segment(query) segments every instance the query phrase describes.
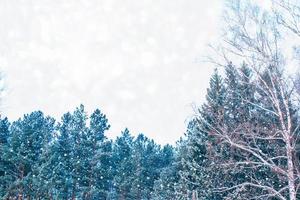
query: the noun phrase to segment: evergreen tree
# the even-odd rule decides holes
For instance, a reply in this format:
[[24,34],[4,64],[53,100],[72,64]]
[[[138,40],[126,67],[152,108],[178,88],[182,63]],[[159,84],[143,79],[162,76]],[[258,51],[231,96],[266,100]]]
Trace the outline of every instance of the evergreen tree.
[[9,163],[10,172],[8,173],[12,180],[13,181],[10,185],[5,194],[5,198],[17,198],[21,199],[28,198],[26,199],[35,198],[41,198],[37,192],[36,184],[36,177],[39,176],[39,169],[42,164],[41,156],[46,150],[48,148],[52,138],[54,129],[54,119],[49,117],[45,117],[43,113],[39,111],[37,111],[24,116],[24,118],[17,121],[12,124],[11,129],[11,134],[8,140],[8,151],[6,151],[4,157]]
[[132,199],[130,191],[134,180],[134,173],[133,156],[132,158],[133,152],[133,138],[130,134],[128,129],[126,129],[122,132],[120,137],[117,137],[116,141],[114,142],[113,151],[114,173],[113,186],[116,191],[117,200],[118,199],[123,200],[128,199]]
[[73,199],[77,198],[88,199],[105,199],[109,190],[108,186],[111,178],[110,166],[111,144],[104,135],[105,131],[109,129],[110,125],[109,125],[105,115],[98,109],[90,116],[90,126],[86,127],[87,115],[82,104],[72,113],[74,114],[67,113],[63,116],[61,124],[58,127],[59,133],[57,139],[54,141],[50,155],[49,155],[51,159],[46,163],[45,174],[50,170],[52,174],[49,178],[53,187],[52,196],[61,199]]
[[149,139],[142,134],[139,134],[135,140],[134,143],[133,156],[133,160],[135,172],[135,178],[133,182],[132,192],[131,190],[132,196],[136,199],[150,199],[153,192],[154,182],[156,180],[159,178],[159,173],[163,166],[163,161],[160,155],[160,146],[156,145],[153,140]]
[[87,149],[87,153],[86,158],[88,158],[88,163],[89,167],[86,175],[87,179],[88,187],[88,191],[85,195],[86,199],[107,199],[110,190],[112,177],[112,143],[107,138],[104,133],[110,128],[110,126],[106,117],[99,109],[96,109],[90,117],[90,124],[87,139],[84,145]]
[[165,145],[160,152],[161,167],[159,169],[160,173],[159,177],[156,181],[155,179],[153,190],[154,190],[151,196],[151,199],[160,200],[171,200],[176,199],[177,195],[175,194],[176,190],[177,184],[179,180],[178,168],[178,164],[176,161],[177,157],[175,151],[173,147],[169,145]]
[[70,199],[72,191],[73,183],[72,172],[73,174],[73,146],[74,146],[72,137],[71,132],[73,128],[72,120],[72,116],[69,112],[63,115],[61,124],[58,125],[58,135],[51,148],[51,153],[48,162],[44,165],[47,165],[47,170],[44,170],[44,174],[47,180],[51,183],[50,187],[52,188],[50,192],[52,193],[52,198],[63,199]]
[[217,155],[212,155],[212,150],[217,142],[210,135],[211,130],[224,118],[224,111],[226,90],[222,78],[216,69],[210,80],[210,86],[207,92],[206,102],[199,111],[200,117],[196,117],[189,122],[188,129],[185,140],[181,141],[178,154],[181,168],[179,172],[180,178],[177,191],[178,195],[184,198],[192,198],[192,196],[196,194],[201,199],[216,199],[221,198],[217,195],[213,194],[212,188],[218,183],[214,181],[213,175],[222,177],[221,171],[216,168],[218,167],[210,157]]

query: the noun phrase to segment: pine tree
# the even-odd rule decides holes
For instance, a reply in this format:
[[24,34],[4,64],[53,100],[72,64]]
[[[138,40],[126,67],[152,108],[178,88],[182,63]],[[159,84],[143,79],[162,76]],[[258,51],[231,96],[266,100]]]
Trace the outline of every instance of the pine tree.
[[50,157],[48,161],[45,165],[47,165],[47,170],[43,172],[51,184],[51,197],[59,199],[70,199],[73,185],[72,172],[73,174],[73,146],[74,146],[72,137],[71,132],[73,128],[72,120],[72,116],[69,112],[63,115],[61,124],[58,125],[58,135],[51,148],[51,152]]
[[17,198],[21,199],[40,198],[36,192],[36,181],[35,177],[39,176],[39,169],[42,164],[41,156],[47,149],[52,137],[54,129],[54,119],[49,117],[44,117],[43,112],[37,111],[24,116],[24,118],[17,121],[12,124],[11,129],[11,135],[8,140],[8,150],[5,154],[5,158],[9,162],[9,166],[10,170],[8,174],[12,176],[11,178],[13,182],[7,190],[6,193],[5,198]]
[[135,178],[133,182],[133,186],[131,190],[132,197],[136,199],[150,199],[152,194],[154,185],[154,181],[158,179],[160,170],[162,168],[163,162],[160,156],[160,146],[156,145],[153,140],[151,140],[143,135],[144,134],[139,134],[136,138],[134,142],[133,151],[133,162],[134,166]]
[[111,159],[112,155],[112,143],[107,138],[104,133],[110,128],[110,126],[106,117],[99,109],[96,109],[90,117],[90,124],[86,142],[83,144],[88,151],[86,157],[87,158],[89,167],[86,175],[87,179],[88,192],[84,195],[85,199],[107,199],[111,184],[112,174]]
[[178,164],[177,166],[175,151],[173,147],[169,145],[165,145],[160,152],[160,156],[161,164],[160,168],[158,169],[160,172],[159,179],[155,180],[153,188],[153,192],[151,196],[151,199],[158,200],[171,200],[176,199],[177,196],[175,192],[176,191],[176,187],[179,179],[178,168]]
[[114,177],[113,182],[113,186],[116,191],[117,200],[118,199],[123,200],[132,198],[130,192],[134,178],[134,168],[132,156],[133,154],[133,138],[130,134],[128,129],[125,129],[121,134],[121,136],[116,139],[114,143],[113,149]]

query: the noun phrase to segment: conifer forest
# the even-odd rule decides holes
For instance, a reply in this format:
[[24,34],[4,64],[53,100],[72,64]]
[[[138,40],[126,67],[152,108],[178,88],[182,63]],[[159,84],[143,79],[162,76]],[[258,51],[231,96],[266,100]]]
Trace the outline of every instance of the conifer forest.
[[[120,132],[114,140],[107,133],[114,124],[101,109],[101,105],[90,114],[82,104],[58,118],[49,116],[42,111],[32,111],[13,121],[1,114],[0,125],[0,199],[9,200],[226,200],[300,200],[300,69],[300,2],[296,0],[271,0],[268,8],[253,0],[225,0],[219,41],[211,45],[212,52],[207,58],[209,65],[215,69],[211,75],[204,102],[194,107],[192,117],[188,118],[186,130],[174,145],[162,145],[142,133],[136,135],[130,131],[129,127]],[[174,115],[178,114],[174,108]]]

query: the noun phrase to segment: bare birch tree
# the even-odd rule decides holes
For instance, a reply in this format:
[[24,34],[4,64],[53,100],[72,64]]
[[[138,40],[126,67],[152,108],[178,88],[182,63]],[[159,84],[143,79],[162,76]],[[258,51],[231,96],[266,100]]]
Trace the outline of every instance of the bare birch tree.
[[[274,0],[271,9],[267,11],[247,1],[233,0],[235,1],[227,1],[227,11],[224,16],[225,23],[224,42],[217,50],[225,61],[225,64],[245,62],[254,72],[254,79],[252,83],[256,89],[256,97],[257,101],[252,102],[248,101],[244,102],[254,106],[256,111],[257,116],[262,115],[269,116],[274,118],[274,124],[263,124],[247,122],[240,124],[233,129],[220,122],[218,126],[211,126],[211,130],[210,134],[219,139],[219,145],[226,145],[243,155],[242,159],[236,160],[225,160],[222,164],[226,170],[240,170],[248,173],[244,182],[233,186],[225,186],[221,188],[216,188],[216,192],[225,192],[232,191],[241,192],[254,188],[258,192],[248,197],[254,199],[267,199],[274,198],[284,200],[296,200],[300,192],[300,172],[298,159],[296,153],[296,146],[299,134],[299,127],[298,122],[295,118],[295,107],[300,107],[292,100],[296,95],[292,83],[287,77],[284,70],[286,62],[284,55],[285,41],[282,39],[290,33],[300,36],[299,26],[300,12],[300,2],[296,1],[292,2],[287,0]],[[274,180],[262,180],[257,176],[257,172],[262,169],[267,169],[278,184],[273,183]],[[222,122],[225,115],[220,115],[219,118]]]

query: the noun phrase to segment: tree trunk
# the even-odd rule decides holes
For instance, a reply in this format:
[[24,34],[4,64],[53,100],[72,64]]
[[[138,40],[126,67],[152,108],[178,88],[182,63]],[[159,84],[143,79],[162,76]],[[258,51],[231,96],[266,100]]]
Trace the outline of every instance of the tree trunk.
[[194,189],[192,195],[192,200],[198,200],[196,191]]
[[289,195],[289,199],[292,200],[296,200],[296,191],[295,186],[294,169],[293,157],[292,146],[290,140],[287,143],[286,150],[287,150],[288,168],[288,179]]

